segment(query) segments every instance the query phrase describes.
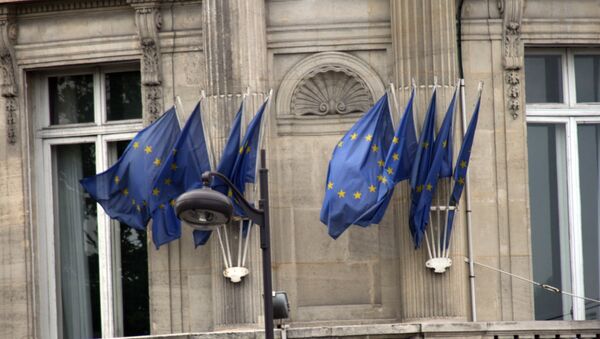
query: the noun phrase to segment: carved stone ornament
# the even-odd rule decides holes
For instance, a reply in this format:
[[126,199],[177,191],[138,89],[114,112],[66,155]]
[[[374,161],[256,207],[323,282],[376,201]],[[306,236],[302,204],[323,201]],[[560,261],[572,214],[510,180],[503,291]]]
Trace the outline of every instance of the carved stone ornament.
[[521,26],[524,0],[498,0],[498,7],[503,17],[503,65],[506,73],[507,95],[507,106],[513,118],[516,119],[520,113],[520,104],[521,96],[519,73],[523,66],[524,61],[523,52],[523,44],[521,40]]
[[[307,119],[312,118],[316,125],[322,126],[324,122],[318,117],[340,117],[355,113],[365,112],[385,90],[383,85],[377,73],[367,64],[359,58],[350,54],[341,52],[324,52],[311,55],[297,63],[284,77],[277,93],[276,105],[279,123],[289,125],[295,119],[302,119],[304,127],[309,123]],[[317,128],[311,128],[309,133],[318,133]]]
[[6,7],[0,7],[0,93],[5,101],[5,110],[7,126],[7,139],[10,144],[15,144],[17,139],[16,134],[16,117],[18,108],[17,97],[18,93],[15,72],[14,51],[13,46],[16,41],[17,32],[12,10]]
[[296,115],[318,115],[359,113],[367,111],[374,101],[372,94],[363,80],[354,72],[351,69],[337,65],[325,65],[312,71],[303,78],[294,91],[292,95],[291,112]]

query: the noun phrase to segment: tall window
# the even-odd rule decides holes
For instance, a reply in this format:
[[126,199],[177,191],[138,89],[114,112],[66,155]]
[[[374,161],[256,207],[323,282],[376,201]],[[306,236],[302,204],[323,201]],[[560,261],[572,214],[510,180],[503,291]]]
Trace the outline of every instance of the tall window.
[[[529,179],[533,272],[534,279],[580,296],[585,296],[596,299],[600,297],[600,70],[600,50],[586,49],[527,49],[525,58]],[[535,289],[535,315],[537,320],[567,320],[600,319],[600,305],[581,299]]]
[[53,338],[92,338],[149,334],[148,271],[146,234],[111,220],[81,187],[79,179],[104,171],[116,161],[136,132],[142,128],[142,110],[139,65],[130,65],[28,73],[29,100],[34,124],[34,167],[38,244],[38,256],[40,296],[40,318],[42,330]]

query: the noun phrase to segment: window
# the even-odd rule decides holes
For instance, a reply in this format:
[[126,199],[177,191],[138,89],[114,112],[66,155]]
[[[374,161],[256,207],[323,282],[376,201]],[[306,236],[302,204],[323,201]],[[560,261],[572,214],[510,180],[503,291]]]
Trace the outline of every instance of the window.
[[[533,273],[534,280],[554,286],[579,296],[585,296],[596,299],[600,297],[600,70],[600,50],[586,49],[527,49],[525,58],[529,179]],[[539,320],[571,320],[600,319],[600,305],[580,299],[535,289],[535,317]]]
[[78,183],[80,179],[103,171],[116,161],[136,132],[142,128],[142,110],[139,65],[127,65],[54,71],[34,72],[28,74],[29,99],[34,129],[34,174],[37,222],[41,329],[52,338],[92,338],[149,334],[148,271],[146,234],[109,219]]

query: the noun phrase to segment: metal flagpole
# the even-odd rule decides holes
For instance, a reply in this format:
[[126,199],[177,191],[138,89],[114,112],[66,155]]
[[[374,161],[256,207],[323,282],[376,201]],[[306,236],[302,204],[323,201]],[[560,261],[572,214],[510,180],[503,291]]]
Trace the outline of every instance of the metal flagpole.
[[[205,137],[208,150],[209,160],[211,170],[216,170],[215,157],[214,149],[212,140],[213,140],[208,133],[207,126],[205,125],[207,125],[203,120],[202,126]],[[205,91],[203,89],[201,92],[201,106],[204,101],[205,101],[206,97]]]

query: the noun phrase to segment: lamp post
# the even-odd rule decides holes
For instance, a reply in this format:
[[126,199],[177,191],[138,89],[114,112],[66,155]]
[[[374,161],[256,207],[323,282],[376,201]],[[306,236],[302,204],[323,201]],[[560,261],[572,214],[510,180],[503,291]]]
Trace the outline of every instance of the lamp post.
[[265,327],[265,339],[274,339],[272,283],[272,277],[270,243],[270,231],[268,185],[268,171],[266,167],[265,150],[262,148],[259,173],[260,183],[260,196],[258,209],[254,207],[245,199],[243,195],[226,176],[218,172],[205,172],[202,176],[204,187],[186,192],[179,196],[175,203],[175,211],[178,218],[188,223],[194,228],[202,230],[211,230],[229,222],[233,212],[233,206],[229,198],[221,193],[211,189],[210,184],[211,178],[216,177],[223,181],[231,190],[233,197],[241,208],[254,223],[260,226],[260,244],[262,252],[263,274],[263,295]]

